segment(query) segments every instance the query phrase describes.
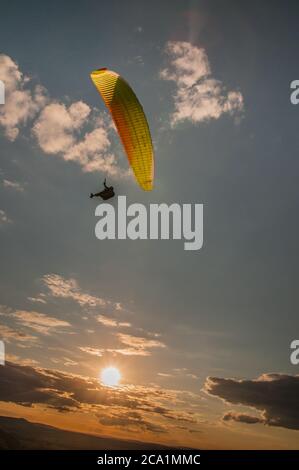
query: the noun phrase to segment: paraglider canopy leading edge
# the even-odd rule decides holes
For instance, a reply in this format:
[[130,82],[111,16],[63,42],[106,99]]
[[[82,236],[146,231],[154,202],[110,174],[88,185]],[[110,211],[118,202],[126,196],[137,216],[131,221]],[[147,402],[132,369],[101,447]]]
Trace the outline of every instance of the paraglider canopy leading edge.
[[118,74],[106,68],[102,68],[92,72],[90,75],[93,82],[110,112],[123,145],[129,162],[133,170],[136,179],[140,187],[147,192],[153,190],[154,170],[154,154],[151,136],[147,120],[141,104],[129,84]]

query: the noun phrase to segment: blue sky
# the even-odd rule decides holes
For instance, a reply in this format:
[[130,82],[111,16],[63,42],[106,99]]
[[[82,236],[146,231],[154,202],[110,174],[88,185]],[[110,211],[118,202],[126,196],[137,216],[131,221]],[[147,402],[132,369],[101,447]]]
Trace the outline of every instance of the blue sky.
[[[163,431],[144,425],[144,416],[132,423],[132,438],[142,429],[144,439],[183,443],[207,446],[259,446],[261,442],[273,447],[295,446],[298,423],[290,423],[287,409],[284,416],[271,416],[267,402],[239,401],[246,415],[249,403],[261,417],[258,424],[243,423],[238,407],[219,379],[235,378],[249,381],[268,373],[295,375],[298,369],[290,363],[290,342],[297,336],[297,239],[298,109],[290,103],[290,82],[298,77],[296,58],[299,31],[296,23],[297,3],[214,1],[49,2],[1,3],[0,39],[2,58],[0,76],[7,70],[8,98],[16,91],[27,92],[25,116],[12,125],[8,119],[19,114],[13,106],[0,109],[0,189],[1,241],[0,288],[3,335],[11,360],[19,366],[44,367],[95,378],[108,362],[121,369],[124,385],[147,388],[150,401],[156,389],[184,395],[185,402],[178,406],[177,422],[186,417],[182,430],[166,417],[159,424],[152,410],[146,422],[162,427]],[[94,234],[96,204],[87,195],[96,190],[106,175],[121,195],[125,194],[129,202],[204,203],[204,247],[198,252],[185,252],[181,241],[98,241]],[[127,162],[103,104],[88,75],[93,69],[106,66],[120,73],[132,85],[148,116],[155,149],[155,187],[152,193],[143,193],[126,173]],[[129,436],[110,410],[104,423],[86,423],[86,430]],[[32,415],[18,404],[8,404],[4,398],[1,411],[36,418],[45,404],[37,403]],[[100,128],[110,143],[91,151],[84,138]],[[66,423],[52,412],[47,422],[76,429],[76,418]],[[286,380],[281,374],[270,380],[274,391]],[[98,167],[86,172],[86,154]],[[233,417],[222,421],[222,416],[233,409]],[[206,384],[208,376],[216,377],[210,388]],[[69,121],[76,114],[78,121],[74,128]],[[193,395],[194,407],[189,404],[188,393]],[[205,383],[212,395],[202,392]],[[25,335],[21,341],[15,331]]]

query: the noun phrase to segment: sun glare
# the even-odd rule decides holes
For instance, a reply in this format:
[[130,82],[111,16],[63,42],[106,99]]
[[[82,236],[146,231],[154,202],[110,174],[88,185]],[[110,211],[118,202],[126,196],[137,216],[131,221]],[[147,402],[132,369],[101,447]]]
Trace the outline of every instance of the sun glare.
[[121,375],[118,369],[114,367],[107,367],[101,371],[101,381],[105,386],[109,386],[111,387],[116,386],[118,385],[121,378]]

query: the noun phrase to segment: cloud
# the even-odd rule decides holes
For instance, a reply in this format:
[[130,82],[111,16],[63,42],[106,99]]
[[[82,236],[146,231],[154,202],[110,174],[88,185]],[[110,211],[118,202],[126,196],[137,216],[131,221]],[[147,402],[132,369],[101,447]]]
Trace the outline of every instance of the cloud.
[[226,91],[221,81],[214,79],[211,75],[211,71],[209,61],[205,50],[193,45],[188,42],[174,41],[170,41],[166,44],[165,51],[169,59],[169,65],[160,72],[161,79],[175,82],[174,105],[174,111],[171,116],[171,125],[174,126],[181,121],[189,121],[195,123],[217,119],[225,113],[232,115],[240,113],[243,109],[243,98],[240,92],[236,91]]
[[10,327],[5,325],[1,325],[0,333],[1,337],[1,339],[7,341],[5,342],[10,342],[10,340],[14,340],[22,342],[30,341],[29,342],[37,340],[35,339],[37,338],[33,336],[18,330],[19,329],[14,329]]
[[20,183],[16,181],[12,181],[5,179],[4,178],[3,183],[4,188],[11,189],[19,192],[23,192],[24,191],[24,187]]
[[6,361],[13,362],[26,366],[35,366],[39,364],[40,363],[36,360],[27,358],[22,358],[16,355],[12,354],[6,354],[5,359]]
[[94,296],[82,291],[78,284],[76,280],[72,278],[67,279],[57,274],[48,274],[43,276],[42,281],[50,291],[51,295],[55,297],[62,298],[68,298],[73,300],[81,306],[95,307],[100,306],[114,305],[116,309],[116,304],[100,297]]
[[141,413],[134,411],[127,411],[125,412],[112,414],[104,416],[99,416],[100,423],[106,426],[125,427],[127,431],[137,431],[141,429],[147,431],[154,433],[165,433],[166,431],[165,427],[162,426],[149,421],[144,418]]
[[30,79],[22,74],[17,63],[13,61],[10,57],[4,54],[0,54],[0,79],[5,83],[5,105],[0,107],[0,126],[3,127],[5,135],[9,140],[14,141],[17,137],[19,133],[19,128],[24,125],[30,120],[32,120],[47,102],[47,95],[45,89],[38,84],[30,91],[29,86]]
[[230,411],[223,416],[222,420],[225,421],[232,421],[249,424],[265,423],[264,419],[259,417],[246,414],[242,413],[237,413]]
[[90,107],[81,101],[71,104],[67,109],[66,105],[58,103],[50,103],[43,109],[33,127],[33,131],[41,148],[45,153],[52,154],[56,154],[60,152],[64,152],[70,148],[75,142],[75,131],[81,128],[90,112]]
[[50,103],[43,109],[33,127],[33,132],[41,148],[45,153],[60,156],[66,161],[72,161],[78,163],[85,172],[102,171],[110,175],[119,175],[123,172],[118,168],[116,159],[110,149],[111,143],[108,132],[110,128],[102,119],[97,119],[96,122],[97,127],[90,132],[86,132],[81,139],[78,135],[78,132],[83,129],[91,112],[91,108],[81,100],[72,104],[68,107],[62,103]]
[[111,328],[122,327],[131,327],[131,323],[127,322],[122,322],[116,321],[116,320],[103,315],[98,315],[97,317],[97,321],[103,325],[107,327],[113,327]]
[[[205,390],[210,394],[218,397],[230,403],[252,407],[262,412],[262,419],[256,422],[262,422],[270,426],[278,426],[299,431],[299,375],[293,376],[289,374],[264,374],[256,379],[250,380],[241,380],[212,377],[208,377],[205,384]],[[231,419],[243,422],[257,418],[247,415],[237,415],[231,412],[225,420]]]
[[111,150],[111,141],[109,135],[111,128],[103,119],[99,118],[95,120],[95,128],[79,137],[78,133],[86,126],[87,122],[90,124],[93,119],[86,120],[91,116],[91,108],[82,101],[77,101],[68,107],[62,103],[50,103],[43,109],[33,127],[33,132],[41,148],[45,153],[59,156],[66,161],[72,161],[78,163],[85,172],[102,171],[112,176],[123,176],[126,174],[117,165],[117,161]]
[[72,366],[77,366],[78,364],[77,362],[67,357],[64,357],[63,360],[63,365],[67,367]]
[[[163,342],[156,340],[144,337],[121,333],[116,333],[115,335],[119,342],[126,347],[106,348],[82,347],[78,348],[84,352],[92,355],[101,356],[105,353],[117,354],[125,356],[151,356],[151,350],[155,348],[166,348],[166,346]],[[113,320],[107,319],[108,318],[100,315],[102,324],[104,322],[105,326],[116,327],[123,326],[123,325],[127,326],[131,325],[125,322],[119,323]]]
[[[85,172],[101,171],[112,176],[118,175],[123,177],[125,174],[117,165],[116,159],[111,150],[111,140],[109,134],[111,127],[101,118],[96,119],[94,124],[91,114],[91,108],[81,100],[72,104],[68,108],[65,104],[55,102],[49,104],[44,108],[33,126],[33,132],[41,148],[45,153],[59,156],[66,161],[72,161],[78,163]],[[89,132],[87,132],[81,137],[77,134],[83,130],[87,123],[97,126]]]
[[[72,104],[68,107],[62,103],[54,102],[47,105],[40,114],[33,127],[33,133],[36,138],[39,145],[46,154],[59,156],[66,161],[72,161],[80,165],[84,172],[88,172],[101,171],[111,176],[125,176],[127,173],[120,169],[117,165],[117,161],[111,149],[111,141],[109,133],[111,128],[103,119],[99,119],[94,120],[91,115],[91,108],[81,100]],[[84,133],[84,129],[86,125],[97,126],[90,131]]]
[[125,348],[107,349],[105,351],[123,355],[128,356],[147,356],[151,355],[151,349],[156,348],[164,348],[167,346],[160,341],[132,335],[120,333],[117,333],[117,337],[122,344],[126,346]]
[[[5,366],[0,368],[0,401],[14,403],[25,406],[31,406],[37,404],[60,411],[80,411],[94,413],[105,426],[129,427],[134,430],[147,430],[153,432],[161,432],[164,421],[169,419],[173,426],[179,426],[182,421],[192,424],[196,422],[192,414],[185,411],[187,404],[183,392],[163,389],[156,387],[129,386],[112,389],[101,385],[97,379],[80,376],[51,369],[29,366],[7,362]],[[176,405],[174,411],[166,406],[166,402]]]
[[51,98],[45,88],[40,85],[33,85],[30,77],[23,75],[17,63],[7,55],[0,54],[0,79],[5,83],[5,104],[0,107],[0,125],[4,130],[4,134],[10,141],[14,141],[18,137],[21,126],[30,125],[31,129],[30,136],[32,136],[45,154],[54,155],[66,161],[73,161],[80,165],[84,172],[95,172],[100,171],[111,176],[126,177],[131,173],[120,168],[111,148],[112,144],[111,133],[114,129],[110,122],[106,122],[95,108],[91,109],[88,105],[81,100],[68,104]]
[[10,223],[12,222],[8,217],[5,212],[5,211],[0,209],[0,227]]
[[28,328],[30,328],[42,334],[49,334],[51,330],[55,329],[56,331],[62,328],[68,327],[72,326],[68,322],[52,317],[51,316],[33,311],[18,310],[11,314],[19,323]]
[[198,380],[200,378],[195,374],[190,372],[189,373],[187,368],[174,368],[172,369],[173,373],[168,373],[170,372],[165,373],[163,372],[159,372],[157,375],[161,377],[168,378],[178,377],[183,378],[190,378],[194,380]]
[[117,165],[117,161],[110,148],[111,144],[108,134],[108,130],[104,126],[104,120],[101,128],[97,128],[86,134],[82,140],[77,142],[72,146],[68,148],[63,157],[67,161],[74,161],[80,164],[85,172],[101,171],[111,176],[125,176],[126,172],[122,171]]
[[27,297],[27,301],[28,300],[31,302],[35,303],[39,303],[46,304],[46,300],[43,297],[41,293],[38,297]]
[[128,328],[132,326],[133,325],[129,322],[125,322],[127,321],[123,322],[118,322],[118,326],[121,327]]
[[81,351],[86,353],[92,355],[100,357],[103,356],[103,349],[93,348],[95,347],[79,347],[79,348]]
[[200,378],[195,374],[191,373],[187,373],[189,374],[185,374],[187,375],[185,376],[195,380],[197,380]]
[[118,326],[118,322],[115,320],[107,317],[103,315],[98,315],[97,317],[97,321],[103,325],[109,327],[116,327]]

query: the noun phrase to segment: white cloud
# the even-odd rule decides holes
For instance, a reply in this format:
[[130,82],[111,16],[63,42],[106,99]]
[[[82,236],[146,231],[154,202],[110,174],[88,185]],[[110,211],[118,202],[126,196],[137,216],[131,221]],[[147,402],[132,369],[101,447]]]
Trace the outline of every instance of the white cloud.
[[165,51],[169,58],[169,65],[161,71],[160,75],[162,79],[174,82],[176,86],[174,97],[174,111],[171,116],[171,125],[175,126],[178,122],[188,120],[194,123],[216,119],[225,113],[232,115],[239,113],[243,110],[243,98],[241,93],[237,91],[232,91],[226,92],[225,88],[221,81],[217,80],[211,76],[211,71],[209,61],[206,53],[204,49],[193,45],[188,42],[170,41],[166,44]]
[[116,159],[111,150],[111,141],[109,135],[110,128],[103,119],[98,119],[94,120],[95,128],[89,132],[84,133],[81,137],[78,135],[84,128],[88,124],[93,120],[91,116],[91,108],[81,100],[72,104],[68,107],[61,103],[50,103],[41,112],[33,127],[33,132],[39,145],[45,153],[59,156],[66,161],[72,161],[78,163],[82,168],[84,172],[101,171],[110,175],[125,175],[125,172],[118,168]]
[[49,98],[47,91],[40,85],[33,86],[30,78],[22,74],[17,63],[5,54],[0,54],[0,79],[5,83],[5,105],[0,107],[0,125],[4,130],[4,135],[13,142],[19,135],[20,127],[30,123],[32,129],[31,133],[44,153],[57,156],[66,161],[73,161],[80,165],[84,172],[96,172],[100,171],[111,176],[126,177],[131,173],[119,168],[111,147],[112,143],[110,134],[113,128],[110,122],[106,122],[101,118],[96,110],[92,110],[84,101],[78,101],[68,105]]
[[3,183],[4,188],[11,189],[19,192],[23,192],[24,190],[24,188],[21,183],[20,183],[16,181],[12,181],[5,179],[4,178]]
[[90,108],[84,103],[79,101],[74,103],[67,108],[64,104],[56,103],[52,103],[48,105],[43,109],[33,127],[33,131],[42,150],[46,153],[51,154],[55,154],[66,151],[74,144],[76,140],[74,132],[80,128],[90,112]]
[[49,289],[52,296],[56,297],[73,299],[75,301],[81,306],[95,307],[100,306],[110,306],[118,310],[118,304],[97,296],[92,295],[86,292],[82,291],[76,280],[72,278],[68,279],[56,274],[48,274],[42,277],[42,281],[47,287]]
[[55,329],[56,330],[67,327],[72,326],[66,321],[57,319],[48,315],[32,311],[19,310],[12,313],[12,316],[17,319],[17,321],[27,328],[30,328],[42,334],[49,334],[51,330]]
[[85,134],[84,138],[69,148],[67,152],[63,155],[66,161],[74,161],[80,164],[85,172],[101,171],[112,176],[113,175],[125,175],[125,173],[118,168],[115,156],[112,154],[110,149],[111,143],[108,136],[108,131],[103,122],[103,127],[97,128],[90,132]]
[[103,325],[109,327],[117,327],[118,323],[116,320],[109,318],[103,315],[98,315],[97,317],[97,321]]
[[103,350],[101,349],[90,347],[79,347],[79,348],[81,351],[86,353],[92,355],[100,357],[103,355]]
[[151,355],[151,349],[156,348],[166,348],[166,345],[162,342],[157,340],[149,339],[144,337],[136,336],[128,334],[119,333],[115,336],[117,336],[119,340],[125,347],[123,348],[110,349],[106,349],[106,351],[127,356],[147,356]]
[[16,363],[20,365],[27,366],[35,366],[39,364],[40,363],[36,360],[28,358],[21,358],[20,356],[13,354],[6,354],[5,359],[7,361]]
[[91,355],[102,356],[106,353],[110,353],[114,355],[133,356],[151,356],[151,350],[157,348],[166,348],[166,345],[160,341],[132,335],[128,334],[118,333],[116,335],[120,343],[125,347],[111,348],[105,348],[83,347],[78,347],[81,351]]
[[72,366],[77,366],[78,364],[77,362],[67,357],[64,357],[63,360],[63,365],[67,367]]
[[36,341],[36,337],[33,336],[23,332],[24,331],[17,330],[10,327],[6,325],[1,325],[1,339],[7,342],[10,342],[10,340],[25,342],[30,341],[28,342]]
[[38,297],[27,297],[27,300],[34,303],[39,303],[46,304],[46,302],[41,293]]
[[170,67],[161,71],[161,76],[166,80],[171,80],[176,82],[181,86],[191,87],[199,80],[206,77],[211,74],[208,58],[204,49],[193,46],[188,42],[170,41],[166,44],[165,51],[170,59]]
[[0,54],[0,80],[2,80],[5,86],[5,105],[0,107],[0,124],[3,128],[6,136],[9,140],[14,141],[17,137],[19,133],[19,128],[35,117],[35,116],[45,104],[47,100],[46,92],[44,88],[37,84],[31,91],[28,86],[30,79],[22,74],[17,64],[8,56],[4,54]]
[[97,317],[97,321],[105,326],[110,327],[131,327],[131,323],[127,322],[119,322],[113,319],[103,315],[98,315]]
[[5,212],[5,211],[0,209],[0,227],[4,225],[8,224],[12,222],[8,217]]

